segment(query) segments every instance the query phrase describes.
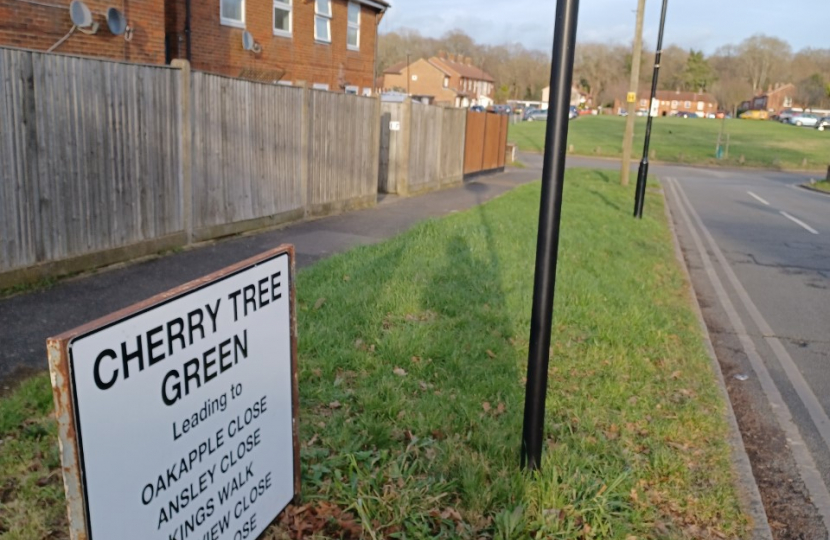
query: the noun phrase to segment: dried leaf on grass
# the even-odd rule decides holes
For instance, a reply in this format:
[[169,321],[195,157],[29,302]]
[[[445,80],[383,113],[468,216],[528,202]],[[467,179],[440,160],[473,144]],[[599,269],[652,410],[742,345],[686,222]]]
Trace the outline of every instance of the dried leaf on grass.
[[322,297],[316,301],[313,308],[314,310],[318,310],[323,306],[326,301],[326,298]]
[[362,526],[357,522],[355,516],[335,505],[325,501],[321,501],[299,507],[291,505],[282,513],[279,522],[281,526],[289,535],[292,540],[297,540],[320,534],[326,537],[340,538],[346,540],[356,540],[362,538],[363,532]]
[[393,369],[393,373],[396,375],[403,377],[407,375],[407,372],[403,369],[397,366]]

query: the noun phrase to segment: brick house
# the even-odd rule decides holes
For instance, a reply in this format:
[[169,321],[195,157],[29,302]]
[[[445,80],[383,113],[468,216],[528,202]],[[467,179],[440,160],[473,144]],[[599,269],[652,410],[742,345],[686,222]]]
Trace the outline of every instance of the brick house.
[[[84,0],[92,13],[93,19],[99,26],[96,33],[92,35],[76,30],[55,48],[55,52],[70,54],[101,57],[140,63],[161,64],[165,63],[164,34],[164,21],[165,0],[140,0],[127,3],[123,0]],[[17,0],[0,0],[0,45],[44,51],[55,45],[74,28],[69,13],[70,0],[51,0],[47,2],[33,3]],[[129,41],[110,32],[105,21],[108,7],[114,7],[123,11],[133,32]]]
[[[672,116],[680,112],[694,113],[702,117],[716,113],[718,109],[717,101],[711,94],[668,90],[658,90],[655,97],[659,102],[658,116]],[[650,107],[650,91],[640,91],[637,100],[637,109],[648,111]],[[614,111],[624,110],[627,106],[625,98],[617,98],[614,103]]]
[[[374,77],[378,23],[390,5],[384,0],[144,0],[126,1],[84,0],[100,26],[95,36],[76,31],[54,50],[59,52],[154,64],[165,64],[176,58],[188,59],[195,70],[282,84],[304,82],[317,88],[370,95]],[[0,44],[47,51],[72,29],[68,8],[70,0],[55,0],[55,6],[21,0],[0,0]],[[123,11],[133,31],[130,42],[108,31],[105,14],[108,7],[115,7]],[[244,50],[241,37],[245,30],[249,31],[257,44],[255,51]]]
[[739,108],[741,110],[763,110],[772,113],[778,113],[785,109],[794,108],[801,108],[793,103],[797,90],[794,84],[787,84],[778,84],[774,87],[769,87],[767,92],[760,94],[749,100],[743,102]]
[[376,83],[376,87],[381,91],[398,91],[407,93],[426,102],[457,107],[467,107],[473,105],[489,106],[493,104],[494,80],[490,75],[472,64],[472,59],[465,57],[443,54],[426,60],[422,58],[408,64],[406,61],[395,64],[386,69]]

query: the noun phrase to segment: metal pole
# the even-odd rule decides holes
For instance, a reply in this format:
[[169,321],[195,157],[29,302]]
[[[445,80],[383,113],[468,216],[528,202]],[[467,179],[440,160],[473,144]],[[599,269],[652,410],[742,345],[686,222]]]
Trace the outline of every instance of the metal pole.
[[653,118],[651,113],[656,97],[658,78],[661,59],[663,38],[667,6],[667,0],[663,0],[656,52],[651,92],[650,108],[647,120],[643,155],[639,166],[635,200],[634,217],[638,218],[642,218],[642,214],[648,173],[648,156],[652,122]]
[[621,186],[629,186],[630,166],[637,105],[637,100],[639,93],[639,80],[642,45],[642,34],[645,4],[645,0],[638,0],[634,41],[633,43],[632,60],[629,88],[629,94],[634,94],[634,102],[628,102],[626,107],[627,113],[623,144],[623,155],[621,169]]
[[539,225],[535,266],[534,290],[528,360],[525,407],[521,453],[522,465],[533,471],[540,468],[544,433],[544,419],[555,285],[563,186],[565,167],[570,103],[579,0],[558,0],[556,9],[550,90],[551,95],[546,132]]

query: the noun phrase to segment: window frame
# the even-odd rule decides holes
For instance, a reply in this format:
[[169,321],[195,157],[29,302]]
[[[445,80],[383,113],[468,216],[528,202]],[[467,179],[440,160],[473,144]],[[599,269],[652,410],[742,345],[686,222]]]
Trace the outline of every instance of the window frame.
[[[293,37],[293,0],[273,0],[272,26],[273,34],[274,36],[287,37]],[[288,13],[288,30],[277,29],[276,24],[276,10],[278,9]]]
[[326,83],[313,83],[312,85],[312,89],[315,90],[325,91],[329,91],[330,86]]
[[[360,3],[353,1],[349,1],[347,4],[347,22],[346,45],[348,50],[355,51],[360,51],[360,31],[362,10]],[[357,36],[357,43],[353,45],[349,43],[349,32],[350,28],[356,30]],[[353,22],[349,20],[349,10],[351,10],[353,6],[357,9],[357,22]]]
[[344,89],[344,93],[354,95],[359,95],[359,87],[355,85],[346,85]]
[[[314,36],[315,42],[329,44],[332,42],[331,35],[332,5],[332,0],[318,0],[314,0],[314,8],[315,12],[314,25]],[[327,32],[326,38],[321,38],[318,34],[318,20],[323,20],[326,22]],[[319,2],[322,1],[326,2],[328,9],[328,13],[321,13],[319,9]]]
[[230,19],[225,17],[222,11],[223,5],[225,0],[220,0],[220,25],[221,25],[245,29],[246,13],[246,0],[239,0],[241,7],[241,20],[234,19]]

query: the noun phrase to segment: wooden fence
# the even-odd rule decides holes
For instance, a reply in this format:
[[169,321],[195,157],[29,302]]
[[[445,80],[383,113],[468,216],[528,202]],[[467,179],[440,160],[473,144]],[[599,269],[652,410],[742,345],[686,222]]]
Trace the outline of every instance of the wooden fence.
[[302,217],[305,204],[301,170],[303,158],[303,89],[269,85],[201,73],[192,73],[191,91],[193,228],[196,238],[206,238],[234,232],[249,225],[258,225],[258,220],[289,216]]
[[[506,126],[501,117],[411,103],[382,105],[378,99],[258,83],[190,71],[188,63],[179,61],[175,67],[141,65],[12,49],[0,49],[0,289],[33,280],[88,269],[200,241],[296,219],[375,204],[378,190],[410,194],[460,182],[466,173],[503,167]],[[402,129],[390,131],[390,121],[399,122]]]
[[166,238],[183,231],[179,108],[180,72],[171,68],[134,65],[0,48],[0,231],[0,272]]
[[466,176],[503,169],[505,165],[505,152],[509,119],[507,115],[501,115],[493,113],[474,112],[470,111],[467,115],[464,158],[464,175]]
[[380,153],[379,190],[386,193],[410,194],[435,189],[459,182],[463,179],[464,142],[466,117],[464,110],[432,106],[406,100],[402,103],[382,103]]
[[177,68],[142,65],[0,48],[0,228],[0,289],[39,278],[87,269],[203,240],[312,215],[375,203],[378,183],[379,100],[245,81],[191,71],[184,61]]

